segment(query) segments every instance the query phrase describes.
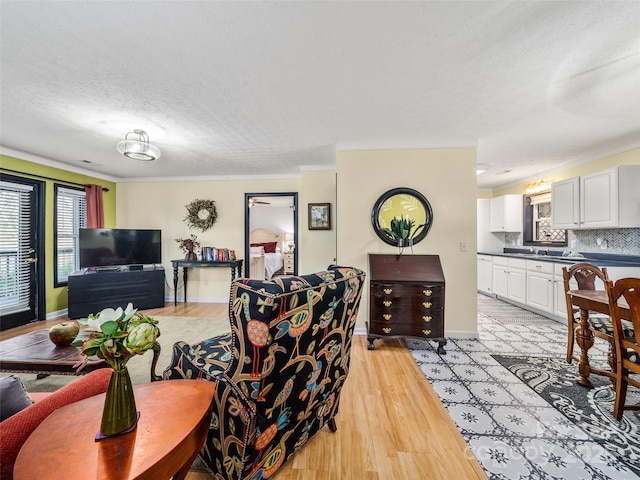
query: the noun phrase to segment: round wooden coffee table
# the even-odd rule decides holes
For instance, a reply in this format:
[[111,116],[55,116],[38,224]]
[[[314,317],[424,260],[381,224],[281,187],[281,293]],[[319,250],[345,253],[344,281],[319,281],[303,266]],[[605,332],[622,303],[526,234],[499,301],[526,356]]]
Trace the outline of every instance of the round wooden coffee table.
[[97,395],[58,409],[43,421],[27,440],[18,454],[14,470],[14,480],[51,479],[79,480],[94,479],[184,479],[190,467],[203,445],[210,425],[212,403],[216,385],[204,380],[169,380],[134,386],[136,405],[141,415],[136,429],[131,433],[95,442],[95,437],[100,425],[105,395]]

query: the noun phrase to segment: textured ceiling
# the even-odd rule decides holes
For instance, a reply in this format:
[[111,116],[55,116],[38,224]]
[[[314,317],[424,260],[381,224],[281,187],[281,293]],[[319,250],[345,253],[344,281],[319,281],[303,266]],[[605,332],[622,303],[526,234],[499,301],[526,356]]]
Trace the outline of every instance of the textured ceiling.
[[[477,178],[480,189],[496,187],[640,146],[640,2],[451,2],[377,2],[46,1],[1,1],[0,144],[6,149],[30,153],[116,179],[235,175],[297,174],[302,167],[335,167],[335,150],[476,146],[480,163],[492,164],[490,170]],[[133,129],[144,129],[163,153],[159,161],[144,163],[129,159],[116,152],[115,144]]]

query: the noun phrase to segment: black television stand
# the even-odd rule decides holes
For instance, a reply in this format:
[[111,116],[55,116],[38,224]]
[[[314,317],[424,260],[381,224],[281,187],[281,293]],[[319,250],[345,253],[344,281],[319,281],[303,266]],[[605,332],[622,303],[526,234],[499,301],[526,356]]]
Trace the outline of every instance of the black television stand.
[[94,313],[98,313],[105,308],[126,308],[128,303],[132,303],[134,307],[140,310],[164,307],[165,278],[164,269],[161,265],[144,265],[142,269],[133,270],[126,267],[103,267],[75,272],[68,277],[68,315],[70,319],[82,318]]

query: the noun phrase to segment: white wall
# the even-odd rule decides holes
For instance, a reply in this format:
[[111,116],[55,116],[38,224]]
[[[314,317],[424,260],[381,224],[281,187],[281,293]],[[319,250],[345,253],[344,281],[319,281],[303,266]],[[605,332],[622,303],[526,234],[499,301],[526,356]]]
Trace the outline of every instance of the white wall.
[[[244,255],[244,194],[252,192],[298,192],[299,201],[304,213],[299,212],[299,229],[303,240],[298,247],[299,273],[307,273],[327,267],[326,259],[335,257],[335,228],[326,235],[306,235],[306,201],[335,203],[335,172],[309,172],[300,176],[276,179],[219,179],[199,180],[122,182],[117,184],[116,227],[122,228],[157,228],[162,230],[162,257],[165,270],[167,300],[173,300],[173,274],[171,260],[185,258],[174,239],[195,233],[202,245],[234,249],[240,259]],[[189,269],[188,300],[207,302],[227,302],[229,297],[230,270],[226,268]],[[218,219],[212,228],[205,232],[198,230],[189,230],[184,220],[186,212],[185,206],[196,199],[214,200],[216,204]],[[178,300],[183,298],[181,271]]]
[[292,208],[288,206],[281,206],[257,204],[250,208],[250,231],[258,228],[262,228],[279,235],[283,236],[285,232],[293,232],[294,229],[293,212]]
[[[434,216],[433,226],[425,239],[414,247],[414,254],[439,254],[443,268],[446,282],[445,317],[446,336],[477,337],[477,280],[476,173],[476,148],[439,149],[364,151],[341,151],[337,155],[338,178],[337,199],[338,263],[367,270],[368,253],[382,253],[397,254],[397,248],[387,245],[377,237],[371,225],[371,211],[379,196],[394,187],[409,187],[421,192],[431,203]],[[364,328],[369,308],[367,284],[360,309],[357,328]],[[466,242],[467,251],[461,251],[460,242]]]
[[[337,152],[337,171],[304,171],[299,178],[265,179],[166,181],[121,183],[117,184],[117,228],[161,228],[163,235],[163,263],[167,271],[167,298],[173,300],[171,260],[184,257],[174,239],[191,233],[184,222],[185,206],[196,198],[214,200],[218,210],[218,220],[210,231],[196,233],[201,241],[209,245],[244,251],[244,192],[298,192],[299,204],[298,220],[299,230],[298,249],[300,274],[325,269],[336,257],[339,264],[359,267],[367,271],[367,253],[397,253],[397,249],[382,242],[371,228],[371,211],[377,198],[389,189],[402,186],[417,189],[429,199],[434,213],[433,227],[425,239],[413,248],[416,254],[440,254],[446,281],[445,324],[446,336],[477,336],[476,257],[477,252],[475,149],[470,148]],[[193,301],[228,301],[230,275],[227,269],[212,268],[208,269],[191,269],[189,273],[188,298]],[[308,230],[307,207],[309,203],[331,203],[332,230]],[[365,290],[356,328],[364,329],[368,311],[368,285]],[[460,242],[466,242],[467,252],[460,251]]]
[[[298,241],[300,248],[304,249],[306,253],[302,255],[299,249],[299,273],[309,273],[323,270],[336,261],[337,254],[336,249],[337,237],[339,233],[336,222],[338,216],[336,194],[336,171],[304,171],[301,177],[301,187],[299,197],[299,236]],[[308,203],[330,203],[331,215],[331,230],[308,230]]]

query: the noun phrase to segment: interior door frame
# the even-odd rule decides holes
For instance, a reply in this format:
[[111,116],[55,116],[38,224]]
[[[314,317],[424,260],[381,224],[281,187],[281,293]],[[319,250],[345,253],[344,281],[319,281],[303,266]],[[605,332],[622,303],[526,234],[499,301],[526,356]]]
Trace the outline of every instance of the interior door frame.
[[32,186],[33,200],[31,207],[31,237],[30,248],[35,251],[37,260],[34,264],[33,273],[30,283],[30,310],[2,316],[2,331],[32,322],[46,319],[45,260],[45,233],[46,217],[45,213],[46,197],[46,185],[44,181],[14,175],[2,174],[1,179],[8,182]]
[[294,274],[298,273],[298,192],[264,192],[262,193],[245,193],[245,208],[244,227],[245,231],[244,266],[244,273],[245,277],[250,277],[250,233],[250,199],[254,197],[293,197],[293,211],[294,243],[295,247],[293,252],[294,256]]

